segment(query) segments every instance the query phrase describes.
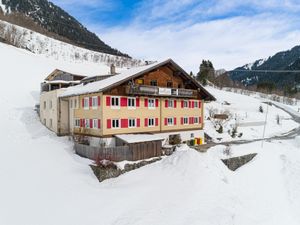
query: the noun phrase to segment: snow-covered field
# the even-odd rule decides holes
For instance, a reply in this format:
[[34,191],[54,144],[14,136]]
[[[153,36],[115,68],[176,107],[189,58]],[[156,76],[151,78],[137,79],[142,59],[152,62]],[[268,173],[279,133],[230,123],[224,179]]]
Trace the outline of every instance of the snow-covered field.
[[[110,225],[151,225],[155,224],[190,225],[230,225],[234,224],[253,225],[300,224],[300,140],[266,143],[261,150],[260,142],[232,147],[233,156],[247,153],[258,152],[257,157],[250,163],[234,172],[229,171],[219,159],[225,157],[222,146],[217,146],[206,153],[199,153],[184,146],[171,156],[160,161],[99,184],[88,166],[89,161],[74,155],[71,143],[65,138],[58,138],[41,125],[33,109],[38,97],[40,81],[50,72],[57,67],[76,73],[93,74],[109,69],[105,66],[93,67],[88,64],[74,64],[61,61],[54,61],[33,55],[6,45],[0,44],[1,79],[0,98],[1,136],[0,159],[0,225],[89,225],[93,224]],[[228,102],[235,102],[228,96]],[[235,105],[237,113],[240,105]]]
[[[225,142],[223,141],[240,140],[249,140],[262,138],[263,136],[264,123],[266,119],[266,115],[268,109],[267,121],[265,132],[265,137],[279,136],[299,126],[299,124],[293,121],[289,114],[274,106],[268,106],[267,110],[266,100],[260,98],[256,98],[231,92],[222,91],[214,88],[209,87],[207,88],[217,99],[217,101],[206,104],[206,111],[205,117],[208,118],[210,110],[215,109],[217,113],[228,112],[233,116],[230,120],[224,124],[224,130],[221,134],[216,131],[211,120],[205,120],[205,126],[206,132],[216,141]],[[231,129],[237,123],[238,133],[244,134],[239,138],[232,138],[227,131]],[[261,105],[263,109],[263,113],[259,112],[259,108]],[[277,124],[277,116],[279,116],[279,124]],[[230,105],[223,104],[227,101]]]

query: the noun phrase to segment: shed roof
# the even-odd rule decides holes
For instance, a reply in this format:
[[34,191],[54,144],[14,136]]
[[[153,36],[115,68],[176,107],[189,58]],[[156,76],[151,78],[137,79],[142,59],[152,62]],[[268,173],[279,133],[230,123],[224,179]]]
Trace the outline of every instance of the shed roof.
[[121,135],[116,135],[114,136],[120,139],[126,143],[130,144],[143,142],[160,141],[165,139],[157,135],[149,134],[123,134]]

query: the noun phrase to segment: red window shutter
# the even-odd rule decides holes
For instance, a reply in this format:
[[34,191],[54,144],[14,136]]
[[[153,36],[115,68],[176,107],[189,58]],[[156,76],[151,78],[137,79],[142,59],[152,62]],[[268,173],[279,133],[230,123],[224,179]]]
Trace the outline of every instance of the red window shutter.
[[201,108],[201,103],[203,102],[199,101],[199,108]]
[[111,119],[107,119],[107,128],[110,129],[111,127]]
[[202,123],[201,117],[199,117],[198,121],[199,119],[199,123]]
[[194,101],[192,101],[192,108],[194,108]]
[[174,108],[178,107],[177,106],[177,100],[175,98],[174,103]]
[[127,107],[127,98],[125,97],[121,97],[121,107]]
[[174,124],[175,126],[177,122],[177,118],[175,117],[174,117]]
[[148,98],[144,98],[144,106],[147,107],[148,107]]
[[165,100],[165,108],[168,108],[168,100]]
[[80,127],[83,127],[83,119],[80,119]]
[[191,121],[193,125],[194,123],[194,117],[191,117]]
[[159,103],[158,99],[155,99],[155,105],[157,108]]
[[184,123],[184,119],[185,118],[181,117],[181,125],[185,124]]
[[90,119],[89,123],[90,121],[90,128],[93,128],[93,119]]
[[92,97],[89,97],[89,106],[92,107]]
[[184,108],[184,100],[181,100],[181,108]]
[[155,118],[155,126],[158,126],[158,118]]
[[147,127],[148,127],[148,118],[145,118],[144,121],[144,126]]
[[137,127],[140,127],[140,119],[138,117],[137,122]]
[[164,119],[164,124],[167,125],[167,118]]
[[193,107],[192,106],[192,104],[190,100],[189,102],[189,108]]
[[192,124],[192,117],[189,117],[189,124]]
[[128,128],[128,119],[121,119],[121,128]]
[[101,121],[102,120],[98,119],[98,129],[102,128],[101,127]]
[[98,96],[98,106],[100,106],[101,102],[100,104],[101,100],[100,102],[100,96]]
[[111,104],[111,98],[112,97],[108,96],[106,98],[106,106],[110,106]]
[[136,107],[140,107],[140,99],[138,98],[136,98]]
[[82,108],[84,108],[84,98],[82,98]]

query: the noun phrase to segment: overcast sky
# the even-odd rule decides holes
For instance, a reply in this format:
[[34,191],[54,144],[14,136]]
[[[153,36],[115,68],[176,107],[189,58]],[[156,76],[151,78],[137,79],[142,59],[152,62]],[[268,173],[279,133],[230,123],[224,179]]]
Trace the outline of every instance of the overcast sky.
[[196,73],[202,59],[210,59],[216,68],[232,69],[261,58],[265,58],[279,51],[286,50],[300,44],[300,0],[197,0],[151,0],[147,1],[123,0],[86,0],[82,1],[74,0],[51,0],[56,4],[60,6],[76,18],[108,44],[136,58],[152,60],[160,60],[171,57],[188,71],[192,70]]

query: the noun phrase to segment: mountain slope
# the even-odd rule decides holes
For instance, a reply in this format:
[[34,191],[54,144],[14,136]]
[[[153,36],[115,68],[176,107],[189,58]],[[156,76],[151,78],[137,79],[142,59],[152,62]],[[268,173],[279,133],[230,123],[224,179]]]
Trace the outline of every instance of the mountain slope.
[[47,0],[0,0],[0,11],[1,12],[0,18],[5,20],[30,29],[47,34],[61,40],[68,41],[73,44],[89,49],[110,54],[129,57],[128,55],[110,47],[101,40],[93,33],[88,30],[79,22],[73,17],[59,7]]
[[1,146],[0,151],[0,175],[1,179],[0,192],[0,225],[90,225],[94,224],[109,225],[154,225],[163,225],[167,224],[178,225],[186,224],[193,225],[230,225],[234,224],[253,225],[273,225],[280,224],[299,225],[300,191],[300,152],[295,140],[278,142],[267,142],[262,149],[260,143],[246,144],[232,147],[233,157],[258,151],[258,156],[250,163],[233,172],[227,169],[220,159],[225,157],[222,146],[216,147],[205,153],[199,153],[192,149],[184,148],[159,162],[149,165],[116,178],[99,183],[89,167],[90,161],[75,155],[72,149],[72,143],[66,138],[57,137],[41,125],[33,108],[39,96],[39,83],[52,69],[59,68],[81,74],[86,71],[97,73],[101,68],[52,60],[0,43],[1,81],[3,85],[0,89]]
[[[296,46],[290,50],[279,52],[273,56],[266,59],[262,59],[258,60],[253,63],[244,65],[244,66],[236,68],[236,69],[230,72],[230,77],[234,80],[242,82],[245,85],[251,85],[263,82],[270,82],[274,83],[277,87],[292,86],[300,82],[300,73],[284,72],[280,72],[282,70],[286,71],[293,70],[300,70],[300,46]],[[263,72],[266,70],[271,70],[271,72]],[[279,72],[272,72],[272,70],[279,71]],[[263,71],[256,71],[261,70]]]

